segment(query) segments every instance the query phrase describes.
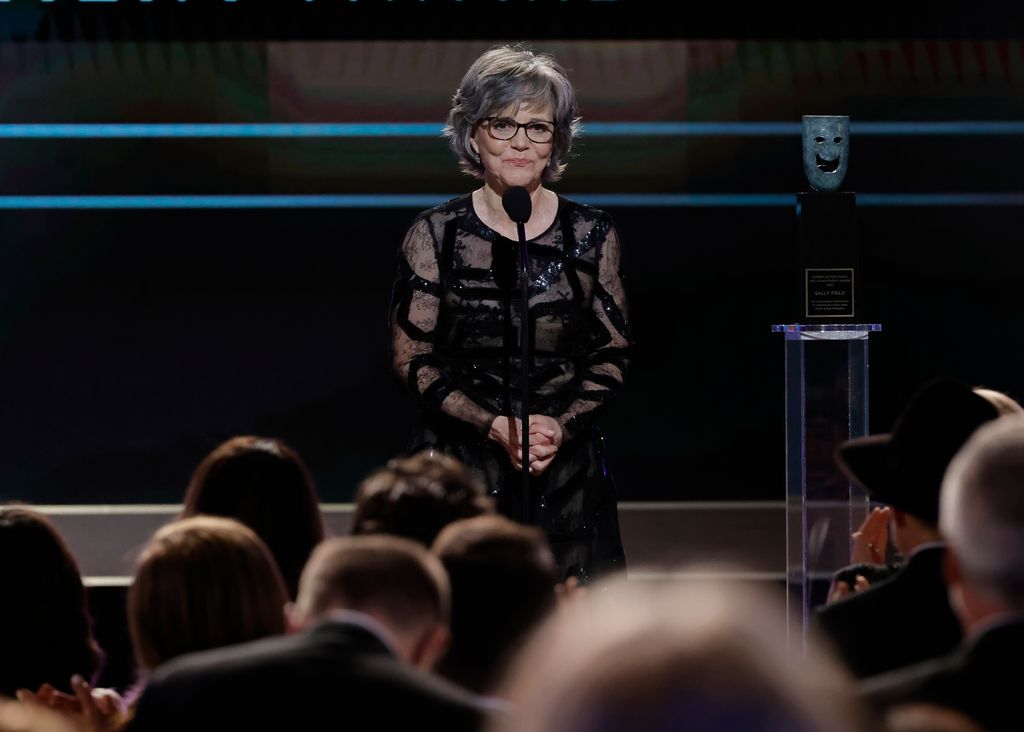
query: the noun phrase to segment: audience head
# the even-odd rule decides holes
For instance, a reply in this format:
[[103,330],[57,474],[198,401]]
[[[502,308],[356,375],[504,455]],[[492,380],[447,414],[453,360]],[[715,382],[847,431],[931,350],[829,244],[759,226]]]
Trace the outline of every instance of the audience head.
[[982,387],[973,388],[974,393],[983,398],[995,407],[1000,416],[1011,416],[1017,414],[1024,414],[1024,408],[1018,402],[1008,395],[999,391]]
[[905,554],[921,543],[938,540],[938,519],[939,493],[946,468],[956,453],[979,426],[998,417],[1000,413],[991,401],[961,383],[946,379],[936,379],[926,384],[915,394],[897,419],[892,432],[853,439],[842,444],[837,452],[837,462],[842,472],[876,501],[889,504],[893,509],[894,542]]
[[885,732],[983,732],[983,728],[969,717],[954,709],[933,704],[917,702],[906,702],[890,708],[885,712],[884,727]]
[[953,606],[968,632],[980,621],[999,613],[1024,610],[1024,414],[1001,419],[978,430],[951,463],[942,488],[940,526],[953,556],[947,564],[947,578]]
[[431,668],[447,646],[450,611],[450,591],[447,577],[441,562],[419,543],[399,537],[380,535],[344,537],[327,540],[316,548],[302,575],[298,598],[290,613],[291,624],[299,630],[327,620],[337,613],[351,611],[370,616],[381,626],[403,660],[425,668]]
[[457,459],[430,449],[406,458],[390,460],[384,468],[374,472],[363,481],[356,494],[352,534],[388,534],[413,539],[429,547],[443,527],[454,521],[494,512],[493,503],[486,495],[482,486]]
[[177,656],[187,653],[240,643],[284,632],[287,595],[281,575],[268,549],[253,531],[235,520],[217,517],[201,516],[175,522],[158,530],[140,556],[133,583],[128,592],[128,621],[138,663],[146,672]]
[[538,529],[521,525],[497,515],[485,515],[452,523],[442,530],[433,546],[433,551],[441,560],[448,573],[452,594],[452,645],[437,667],[439,673],[462,686],[481,693],[489,691],[512,653],[526,636],[556,604],[557,570],[555,560],[544,536]]
[[56,529],[43,515],[19,506],[1,506],[0,511],[0,557],[4,557],[4,598],[0,605],[0,626],[3,636],[0,654],[0,695],[13,696],[17,689],[24,688],[34,691],[44,682],[69,692],[71,675],[78,674],[88,679],[95,676],[101,664],[102,654],[93,636],[85,589],[76,562]]
[[843,732],[863,729],[863,713],[853,695],[852,683],[837,661],[825,654],[812,636],[805,655],[788,652],[785,614],[781,596],[732,583],[641,584],[634,580],[615,579],[595,586],[584,597],[552,615],[514,663],[500,693],[521,711],[498,728],[523,732],[601,732],[620,729],[640,729],[655,732],[683,729],[698,732],[717,730]]
[[205,514],[236,519],[255,531],[267,546],[278,564],[291,598],[296,594],[299,576],[314,546],[323,539],[324,531],[317,495],[309,472],[297,453],[280,440],[242,435],[224,442],[203,459],[193,474],[185,496],[182,518]]
[[72,721],[61,714],[40,704],[28,703],[0,698],[0,732],[82,732]]

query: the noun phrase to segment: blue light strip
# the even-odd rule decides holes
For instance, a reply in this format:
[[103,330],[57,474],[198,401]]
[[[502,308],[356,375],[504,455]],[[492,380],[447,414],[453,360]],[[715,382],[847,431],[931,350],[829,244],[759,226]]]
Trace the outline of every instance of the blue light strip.
[[707,194],[620,194],[589,194],[569,195],[568,197],[586,204],[601,207],[768,207],[795,206],[796,199],[794,194],[725,194],[721,193]]
[[991,122],[979,121],[916,122],[850,122],[851,134],[871,136],[915,136],[919,135],[932,136],[1011,136],[1024,134],[1024,122],[1020,121]]
[[0,138],[15,139],[49,139],[194,138],[315,138],[374,137],[440,137],[441,125],[434,123],[309,123],[282,124],[276,123],[226,123],[222,124],[188,123],[135,124],[130,123],[105,123],[97,124],[0,124]]
[[798,122],[597,122],[588,123],[583,124],[583,135],[599,137],[612,137],[691,136],[793,136],[802,134],[802,125]]
[[857,194],[858,205],[874,207],[957,206],[992,207],[1003,207],[1024,206],[1024,193],[1003,192],[999,193],[873,193]]
[[[423,209],[434,206],[455,196],[443,194],[340,194],[336,195],[119,195],[106,196],[78,195],[0,196],[0,210],[43,210],[206,209],[397,208]],[[591,205],[607,207],[691,207],[696,208],[733,207],[795,207],[795,196],[791,194],[762,193],[758,194],[588,194],[567,194],[572,199]],[[863,207],[1024,207],[1024,193],[859,193],[858,204]]]
[[[164,123],[157,124],[103,123],[99,124],[0,124],[0,139],[116,139],[139,138],[316,138],[415,137],[438,138],[443,127],[436,123]],[[803,126],[798,122],[591,122],[584,125],[584,134],[595,137],[724,136],[798,136]],[[959,136],[1024,135],[1024,121],[992,122],[979,121],[917,122],[854,122],[850,124],[852,134],[860,136]]]
[[270,209],[293,208],[425,208],[435,206],[453,196],[425,194],[363,194],[315,195],[73,195],[0,196],[0,209]]

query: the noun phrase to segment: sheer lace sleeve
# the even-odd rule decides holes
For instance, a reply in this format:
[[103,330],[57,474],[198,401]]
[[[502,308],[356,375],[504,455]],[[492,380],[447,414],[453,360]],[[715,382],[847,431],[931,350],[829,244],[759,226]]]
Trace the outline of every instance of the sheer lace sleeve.
[[558,419],[568,437],[572,437],[589,424],[622,387],[630,365],[632,344],[625,291],[620,269],[621,251],[617,231],[611,227],[598,255],[598,273],[593,300],[594,326],[598,332],[592,334],[593,349],[586,360],[576,398]]
[[443,413],[471,424],[483,433],[487,432],[496,416],[466,396],[445,367],[444,358],[435,352],[435,334],[442,294],[437,252],[437,242],[427,219],[420,218],[409,230],[399,253],[398,275],[393,292],[390,321],[392,369],[425,410]]

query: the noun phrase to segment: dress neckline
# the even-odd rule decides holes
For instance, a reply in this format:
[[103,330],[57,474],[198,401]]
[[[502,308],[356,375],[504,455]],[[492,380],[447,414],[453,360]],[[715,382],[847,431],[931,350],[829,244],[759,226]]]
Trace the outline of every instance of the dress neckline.
[[[477,213],[475,207],[473,200],[473,193],[471,192],[465,196],[466,200],[468,213],[474,224],[478,227],[480,231],[489,234],[486,238],[492,241],[499,238],[514,241],[487,225]],[[555,214],[550,224],[540,233],[534,237],[526,239],[528,243],[537,242],[541,239],[547,236],[557,227],[562,216],[564,201],[563,197],[559,193],[555,193],[557,204]]]

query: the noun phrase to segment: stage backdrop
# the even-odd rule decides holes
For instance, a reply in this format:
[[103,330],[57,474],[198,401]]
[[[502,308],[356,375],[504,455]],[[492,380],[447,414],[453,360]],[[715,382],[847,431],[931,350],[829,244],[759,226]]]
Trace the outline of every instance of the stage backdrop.
[[287,3],[290,23],[236,8],[205,25],[197,3],[0,5],[0,498],[41,502],[178,502],[193,467],[206,452],[232,434],[282,437],[306,457],[325,501],[347,501],[361,476],[402,450],[413,406],[389,372],[385,321],[398,244],[416,212],[472,189],[438,134],[451,96],[472,59],[499,40],[525,40],[563,62],[579,94],[586,130],[558,192],[609,210],[621,230],[637,355],[630,382],[603,421],[622,500],[781,499],[784,495],[782,342],[769,328],[792,317],[796,239],[794,194],[804,189],[798,123],[803,113],[851,116],[851,160],[845,188],[859,192],[863,319],[884,324],[871,343],[872,426],[884,431],[914,388],[939,373],[1024,395],[1019,293],[1022,276],[1020,160],[1024,159],[1024,48],[1013,25],[964,26],[866,25],[781,33],[777,18],[671,17],[627,23],[621,3],[481,3],[463,10],[460,3]]

